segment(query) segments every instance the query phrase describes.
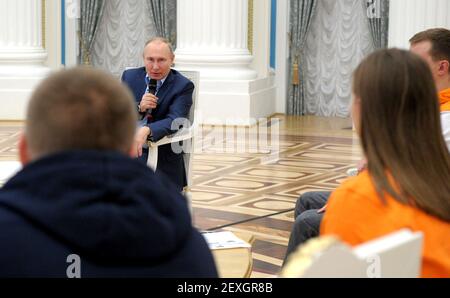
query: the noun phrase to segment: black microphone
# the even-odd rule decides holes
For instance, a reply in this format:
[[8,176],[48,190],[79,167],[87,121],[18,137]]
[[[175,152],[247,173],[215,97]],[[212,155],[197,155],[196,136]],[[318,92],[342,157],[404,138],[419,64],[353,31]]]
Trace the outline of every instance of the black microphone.
[[148,93],[150,93],[154,95],[156,93],[157,85],[157,80],[153,79],[150,79],[148,83]]
[[[157,80],[153,79],[151,79],[148,81],[147,88],[147,92],[151,94],[155,95],[157,87]],[[144,114],[145,114],[149,112],[149,110],[148,108]]]

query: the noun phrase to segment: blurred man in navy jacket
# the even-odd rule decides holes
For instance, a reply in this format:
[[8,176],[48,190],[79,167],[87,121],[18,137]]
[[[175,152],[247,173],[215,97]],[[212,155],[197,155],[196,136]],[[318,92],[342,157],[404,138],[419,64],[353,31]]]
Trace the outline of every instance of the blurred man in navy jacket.
[[217,273],[211,253],[203,238],[192,226],[186,200],[162,177],[158,177],[151,169],[130,157],[137,118],[133,98],[129,91],[112,77],[94,69],[77,68],[56,73],[44,81],[33,94],[28,109],[25,133],[19,144],[20,158],[25,167],[0,190],[0,277],[216,277]]
[[[174,119],[187,118],[192,104],[192,97],[194,86],[192,82],[175,70],[171,69],[175,58],[172,47],[166,39],[158,37],[152,39],[146,43],[143,55],[145,67],[126,70],[122,76],[122,80],[131,90],[135,99],[137,109],[141,116],[140,126],[136,134],[136,155],[146,162],[148,157],[147,140],[157,141],[165,136],[175,133],[177,128],[172,127]],[[187,183],[183,158],[183,153],[174,153],[170,144],[158,147],[158,164],[156,174],[162,173],[169,177],[177,187],[180,192]],[[155,80],[155,90],[149,88],[150,80]]]

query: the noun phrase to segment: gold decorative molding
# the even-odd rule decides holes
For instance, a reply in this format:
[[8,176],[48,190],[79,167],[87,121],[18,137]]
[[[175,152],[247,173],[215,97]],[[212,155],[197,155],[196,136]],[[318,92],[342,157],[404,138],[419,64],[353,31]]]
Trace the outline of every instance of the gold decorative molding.
[[254,0],[248,0],[248,49],[253,55],[253,35],[254,31],[253,31],[254,11]]
[[42,20],[42,46],[45,50],[46,46],[46,0],[41,0],[41,4]]

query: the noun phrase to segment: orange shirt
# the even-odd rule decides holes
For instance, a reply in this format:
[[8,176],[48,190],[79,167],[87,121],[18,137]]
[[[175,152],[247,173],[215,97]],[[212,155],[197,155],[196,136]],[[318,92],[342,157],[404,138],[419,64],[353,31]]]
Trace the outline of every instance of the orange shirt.
[[383,204],[376,192],[368,171],[364,171],[356,177],[350,178],[332,193],[321,226],[321,235],[333,234],[338,236],[345,242],[351,245],[357,245],[391,233],[403,228],[408,228],[413,231],[421,231],[424,235],[424,244],[422,264],[422,277],[450,277],[450,222],[445,222],[418,209],[399,203],[389,196],[386,198],[387,204]]
[[440,111],[442,112],[446,111],[450,111],[450,88],[444,90],[439,93],[440,107]]

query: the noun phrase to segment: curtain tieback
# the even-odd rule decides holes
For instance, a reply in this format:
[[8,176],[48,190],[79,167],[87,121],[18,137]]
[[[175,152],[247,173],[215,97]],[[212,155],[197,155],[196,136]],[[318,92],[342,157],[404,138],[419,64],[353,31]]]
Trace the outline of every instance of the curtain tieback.
[[299,70],[298,59],[295,59],[295,60],[292,66],[292,73],[293,71],[292,78],[292,85],[298,86],[299,84]]

